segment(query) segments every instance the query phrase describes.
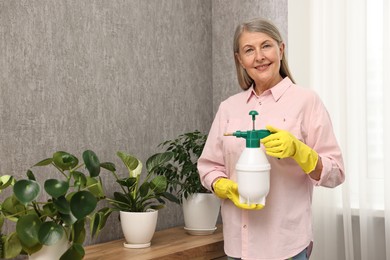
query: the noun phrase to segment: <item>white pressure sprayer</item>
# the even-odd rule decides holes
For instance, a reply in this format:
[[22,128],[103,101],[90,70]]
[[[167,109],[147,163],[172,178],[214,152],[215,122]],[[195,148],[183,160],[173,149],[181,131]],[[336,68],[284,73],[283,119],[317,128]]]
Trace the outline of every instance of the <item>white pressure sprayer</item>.
[[265,154],[260,147],[260,140],[265,137],[271,134],[269,130],[255,130],[255,118],[258,112],[253,110],[248,114],[252,116],[253,126],[253,130],[247,131],[237,131],[233,133],[226,133],[225,136],[235,136],[238,138],[246,138],[246,147],[242,153],[236,165],[238,189],[241,203],[250,204],[261,204],[265,206],[265,202],[270,186],[270,165]]

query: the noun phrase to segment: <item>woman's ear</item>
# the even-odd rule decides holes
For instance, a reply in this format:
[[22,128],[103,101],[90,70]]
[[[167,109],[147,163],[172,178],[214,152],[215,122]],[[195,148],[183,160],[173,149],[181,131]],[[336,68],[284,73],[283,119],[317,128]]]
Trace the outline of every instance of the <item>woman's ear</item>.
[[280,43],[279,47],[280,53],[280,57],[283,57],[285,47],[285,43],[283,42],[281,43]]

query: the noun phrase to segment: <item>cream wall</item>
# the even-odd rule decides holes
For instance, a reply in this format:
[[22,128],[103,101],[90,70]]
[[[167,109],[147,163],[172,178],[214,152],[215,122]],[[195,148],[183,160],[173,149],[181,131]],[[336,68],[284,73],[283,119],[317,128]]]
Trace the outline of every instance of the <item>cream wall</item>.
[[310,73],[311,69],[310,62],[310,0],[293,0],[288,5],[288,24],[289,38],[288,45],[289,49],[288,56],[289,65],[295,81],[299,84],[306,87],[310,87]]
[[[0,3],[0,174],[14,173],[21,178],[29,167],[58,150],[64,150],[79,156],[86,149],[93,149],[103,161],[114,161],[119,167],[120,162],[115,155],[116,151],[123,150],[138,156],[142,161],[155,152],[158,144],[181,133],[198,129],[205,132],[209,130],[216,108],[221,100],[240,90],[236,81],[231,49],[232,36],[234,27],[239,21],[256,16],[264,16],[275,20],[285,36],[287,32],[287,1],[267,1],[177,0],[71,1],[45,0],[41,1],[7,0]],[[158,229],[166,228],[183,224],[181,207],[169,203],[166,208],[160,211]],[[112,240],[122,237],[118,219],[111,216],[104,233],[96,241],[86,240],[87,244]],[[111,176],[102,174],[109,196],[116,187]]]

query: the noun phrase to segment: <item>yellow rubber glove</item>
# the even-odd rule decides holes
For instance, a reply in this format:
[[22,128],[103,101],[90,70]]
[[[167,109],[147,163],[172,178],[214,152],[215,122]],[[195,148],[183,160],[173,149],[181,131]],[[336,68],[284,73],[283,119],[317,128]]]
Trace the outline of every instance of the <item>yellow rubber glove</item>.
[[267,130],[269,130],[272,134],[260,140],[264,146],[268,155],[279,158],[283,158],[292,157],[298,164],[303,170],[307,175],[314,170],[317,164],[318,159],[318,155],[315,151],[305,144],[297,139],[297,138],[287,131],[278,129],[271,126],[266,126]]
[[216,180],[213,186],[214,192],[219,198],[224,199],[230,199],[238,208],[252,210],[257,210],[261,209],[265,206],[261,204],[250,204],[250,205],[239,202],[238,184],[231,180],[226,178],[221,178],[217,180]]

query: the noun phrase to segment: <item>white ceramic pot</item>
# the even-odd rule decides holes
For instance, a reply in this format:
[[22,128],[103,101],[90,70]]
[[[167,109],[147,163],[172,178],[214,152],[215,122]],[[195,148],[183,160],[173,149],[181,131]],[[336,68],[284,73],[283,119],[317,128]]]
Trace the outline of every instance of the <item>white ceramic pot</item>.
[[47,260],[60,259],[61,256],[67,251],[70,246],[70,244],[65,234],[64,235],[61,240],[59,240],[56,244],[49,246],[44,245],[38,252],[34,253],[28,257],[31,260]]
[[120,220],[123,233],[126,241],[123,245],[127,248],[142,248],[149,247],[156,228],[157,223],[158,211],[156,210],[150,210],[146,212],[128,212],[120,211]]
[[218,217],[220,209],[220,199],[211,193],[197,193],[190,195],[187,199],[183,198],[183,212],[185,225],[184,229],[190,234],[195,235],[206,235],[211,234],[217,229],[216,224]]

